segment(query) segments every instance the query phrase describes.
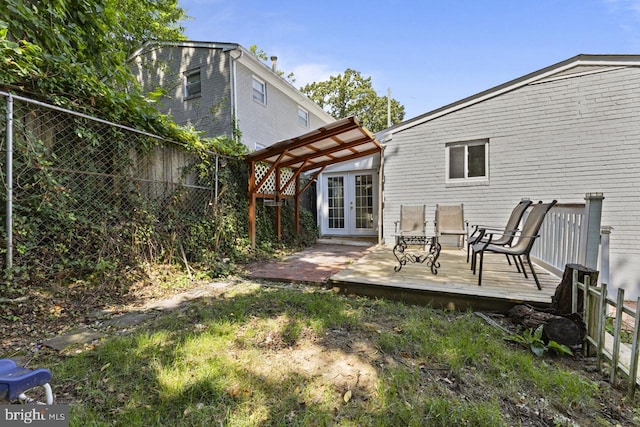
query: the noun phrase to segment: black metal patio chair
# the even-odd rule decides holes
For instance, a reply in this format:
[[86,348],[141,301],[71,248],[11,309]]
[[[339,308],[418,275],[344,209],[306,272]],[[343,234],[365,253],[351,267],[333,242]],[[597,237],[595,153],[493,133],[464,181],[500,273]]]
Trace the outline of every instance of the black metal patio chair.
[[554,200],[551,203],[545,203],[539,202],[535,204],[525,221],[521,233],[516,233],[517,241],[512,246],[505,246],[492,244],[494,234],[487,231],[483,234],[487,238],[473,245],[472,268],[473,273],[476,274],[477,258],[478,254],[480,257],[478,272],[478,286],[481,286],[482,278],[484,256],[485,252],[503,254],[513,257],[517,265],[519,264],[518,270],[521,268],[525,278],[528,278],[524,264],[521,257],[525,256],[534,279],[539,290],[542,289],[530,258],[530,252],[536,239],[539,237],[539,231],[547,213],[558,202]]
[[[502,233],[502,236],[492,238],[492,244],[499,246],[511,246],[512,243],[519,228],[522,218],[526,210],[533,202],[529,199],[522,199],[512,211],[504,229],[490,227],[485,225],[472,225],[472,230],[467,239],[467,262],[469,262],[472,245],[488,239],[485,235],[486,231],[491,231],[495,233]],[[510,265],[511,264],[508,255],[507,259]]]

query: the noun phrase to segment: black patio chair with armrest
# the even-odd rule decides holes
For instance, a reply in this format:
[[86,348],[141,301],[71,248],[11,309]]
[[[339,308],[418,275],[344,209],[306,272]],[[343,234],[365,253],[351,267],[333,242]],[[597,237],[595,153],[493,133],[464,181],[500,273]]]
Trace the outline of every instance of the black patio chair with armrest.
[[[467,241],[467,262],[469,262],[472,245],[486,239],[485,234],[489,231],[496,233],[502,232],[501,236],[492,238],[492,244],[496,245],[507,246],[511,245],[519,228],[520,223],[525,212],[532,203],[531,199],[522,199],[512,211],[504,229],[491,227],[484,225],[472,225],[473,230],[469,234]],[[507,259],[510,265],[511,264],[508,255]]]
[[488,232],[484,234],[487,238],[473,245],[472,270],[476,274],[477,259],[478,254],[480,257],[478,272],[478,286],[481,286],[482,278],[484,256],[485,252],[504,254],[508,256],[512,256],[517,263],[519,272],[521,266],[525,278],[528,278],[522,257],[524,254],[534,279],[539,290],[542,289],[530,258],[530,252],[536,239],[539,237],[539,231],[547,213],[558,202],[554,199],[552,202],[546,203],[539,202],[535,204],[525,221],[521,233],[516,233],[517,240],[514,245],[508,246],[496,245],[492,244],[493,234]]

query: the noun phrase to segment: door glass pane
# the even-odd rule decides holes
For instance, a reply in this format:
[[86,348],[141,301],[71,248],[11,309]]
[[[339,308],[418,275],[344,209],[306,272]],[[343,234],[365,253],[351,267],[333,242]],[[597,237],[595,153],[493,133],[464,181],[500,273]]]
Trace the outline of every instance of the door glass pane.
[[328,177],[328,227],[333,229],[337,228],[341,229],[345,227],[344,198],[344,177]]
[[465,148],[464,146],[453,146],[449,148],[449,178],[452,179],[461,178],[465,178],[464,172]]
[[365,175],[355,175],[355,229],[374,229],[373,218],[373,177],[370,173]]
[[485,144],[481,145],[472,145],[468,147],[468,177],[482,177],[486,176],[485,169]]

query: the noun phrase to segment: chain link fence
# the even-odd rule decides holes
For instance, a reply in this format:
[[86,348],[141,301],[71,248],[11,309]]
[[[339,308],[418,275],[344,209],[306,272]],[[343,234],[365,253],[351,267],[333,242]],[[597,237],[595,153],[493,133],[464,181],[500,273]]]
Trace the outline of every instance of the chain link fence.
[[0,148],[3,159],[1,173],[4,186],[1,197],[3,224],[1,251],[6,275],[15,284],[63,276],[88,274],[105,269],[113,269],[134,263],[179,260],[201,261],[213,252],[222,253],[220,221],[225,221],[218,205],[220,175],[226,171],[219,164],[233,162],[237,168],[243,162],[239,159],[221,159],[214,152],[204,156],[195,154],[180,145],[153,135],[25,98],[0,92]]

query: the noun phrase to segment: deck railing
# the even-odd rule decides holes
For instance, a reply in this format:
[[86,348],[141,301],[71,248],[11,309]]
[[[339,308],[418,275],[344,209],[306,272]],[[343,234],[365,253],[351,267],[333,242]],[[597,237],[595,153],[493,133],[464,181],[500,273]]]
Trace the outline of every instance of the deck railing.
[[[579,290],[585,295],[583,316],[587,329],[583,350],[589,354],[596,354],[599,368],[601,372],[604,358],[609,362],[611,384],[616,385],[619,379],[619,374],[623,373],[628,378],[628,396],[631,401],[640,384],[638,376],[640,329],[640,317],[638,310],[640,303],[640,297],[636,302],[636,308],[632,309],[624,303],[624,289],[618,289],[616,299],[609,298],[607,294],[607,283],[595,287],[589,281],[589,277],[585,275],[585,283],[579,283],[578,278],[578,272],[576,269],[573,276],[572,311],[577,312],[577,296]],[[611,312],[613,317],[609,316]]]
[[600,271],[600,282],[609,283],[609,239],[610,227],[601,227],[602,193],[588,193],[585,197],[585,203],[557,204],[549,211],[539,232],[540,236],[534,245],[530,255],[539,263],[548,270],[560,277],[566,264],[577,263]]

